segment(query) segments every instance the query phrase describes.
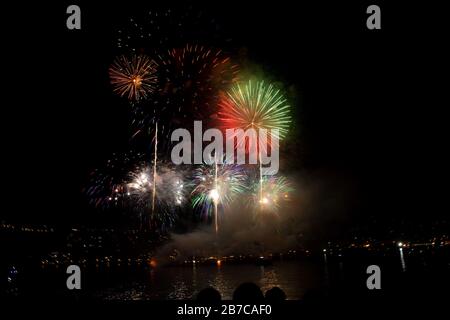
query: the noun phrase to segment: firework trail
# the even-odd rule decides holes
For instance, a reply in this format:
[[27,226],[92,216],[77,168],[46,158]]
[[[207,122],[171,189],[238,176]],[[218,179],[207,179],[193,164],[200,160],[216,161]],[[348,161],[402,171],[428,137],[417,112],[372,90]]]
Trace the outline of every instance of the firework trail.
[[[216,192],[212,195],[212,199],[214,203],[215,224],[215,231],[217,235],[218,233],[218,206],[219,194],[220,193]],[[215,159],[214,164],[214,190],[218,191],[218,181],[217,177],[218,171],[217,159]]]
[[155,126],[155,130],[154,147],[154,155],[153,174],[153,179],[154,183],[153,183],[152,202],[152,218],[153,218],[155,207],[156,190],[156,186],[157,162],[157,154],[158,134],[158,125],[156,122]]
[[114,92],[120,96],[125,97],[131,101],[138,101],[147,97],[150,93],[154,92],[157,81],[156,72],[156,62],[144,55],[136,55],[134,54],[129,57],[122,55],[116,58],[109,69],[109,73]]

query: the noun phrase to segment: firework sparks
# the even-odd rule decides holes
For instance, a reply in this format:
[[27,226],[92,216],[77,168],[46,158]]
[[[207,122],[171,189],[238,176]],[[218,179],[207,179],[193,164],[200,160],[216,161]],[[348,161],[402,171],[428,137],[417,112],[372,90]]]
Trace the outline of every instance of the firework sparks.
[[[152,227],[165,230],[171,227],[176,219],[177,211],[187,202],[188,186],[185,180],[187,172],[181,168],[158,160],[156,175],[154,171],[154,165],[148,163],[148,155],[144,153],[129,152],[124,154],[114,154],[107,162],[105,166],[92,172],[88,185],[83,191],[91,205],[102,210],[107,210],[118,208],[126,210],[137,215],[141,226],[148,225],[150,214],[152,214],[153,222]],[[158,193],[156,193],[154,187],[156,181]],[[155,202],[153,207],[153,195],[155,195]]]
[[[259,129],[271,130],[278,129],[278,136],[275,137],[273,132],[269,130],[269,138],[265,142],[269,145],[276,141],[285,137],[291,124],[290,107],[280,90],[275,88],[273,84],[267,84],[263,81],[254,81],[250,80],[246,83],[238,83],[233,86],[230,91],[223,95],[219,105],[219,119],[224,129],[241,129],[246,130],[250,128],[255,129],[258,133]],[[267,148],[258,137],[257,148],[252,148],[249,144],[244,150],[257,150],[258,154],[259,169],[260,173],[259,188],[260,201],[263,200],[263,188],[264,180],[262,175],[261,148]],[[239,135],[236,143],[236,147],[245,147],[246,142],[244,135]],[[234,134],[229,138],[235,140]]]
[[177,113],[186,114],[204,118],[208,118],[217,104],[220,90],[230,85],[237,80],[238,66],[233,64],[230,58],[224,55],[222,51],[213,49],[199,45],[188,45],[184,47],[171,49],[165,54],[159,55],[159,63],[161,67],[161,77],[163,82],[162,89],[162,97],[166,99],[166,103],[178,105]]
[[175,179],[173,186],[174,190],[175,190],[174,201],[177,206],[179,206],[184,203],[185,199],[184,192],[184,184],[182,180]]
[[[180,170],[177,171],[169,165],[162,162],[157,162],[158,172],[154,170],[155,166],[145,165],[130,172],[129,177],[129,181],[126,188],[130,197],[133,206],[139,213],[142,219],[145,220],[145,216],[150,212],[152,221],[152,226],[157,225],[165,229],[169,228],[175,220],[176,209],[185,203],[186,199],[186,184],[184,181],[185,174]],[[158,186],[158,192],[156,192],[155,184]]]
[[262,185],[259,181],[252,186],[253,203],[255,208],[262,208],[263,211],[265,211],[277,213],[279,209],[283,203],[290,200],[290,194],[293,190],[293,188],[289,181],[283,176],[271,176],[269,177],[264,177]]
[[156,120],[159,124],[158,133],[159,137],[166,137],[169,139],[161,139],[160,149],[166,151],[172,146],[170,136],[175,128],[191,128],[194,120],[201,120],[206,123],[216,116],[217,108],[220,97],[220,91],[228,87],[237,79],[238,67],[222,51],[199,45],[188,45],[167,50],[157,55],[158,73],[158,89],[152,96],[152,105],[135,103],[132,109],[132,126],[134,134],[133,139],[147,139],[153,135]]
[[156,189],[156,184],[157,164],[157,158],[158,160],[157,154],[158,134],[158,126],[156,122],[155,126],[155,130],[154,147],[154,155],[153,174],[153,181],[154,181],[152,193],[152,217],[154,214],[155,207]]
[[216,17],[212,17],[205,13],[198,10],[193,10],[192,5],[187,5],[180,8],[169,8],[164,6],[147,11],[140,12],[122,22],[116,31],[116,44],[119,49],[135,52],[139,50],[144,50],[151,53],[160,53],[161,48],[168,48],[180,45],[193,40],[197,40],[195,36],[203,36],[207,31],[209,41],[215,42],[222,42],[226,39],[230,39],[231,35],[225,33]]
[[136,200],[138,204],[142,205],[146,204],[148,200],[146,198],[152,193],[152,189],[153,181],[152,176],[148,167],[143,168],[138,170],[130,173],[131,182],[127,183],[127,192]]
[[283,139],[287,134],[291,122],[290,107],[280,90],[271,84],[267,84],[263,81],[257,81],[249,80],[248,82],[235,84],[227,93],[223,94],[219,104],[219,118],[221,125],[224,129],[233,129],[237,128],[245,130],[252,128],[257,130],[262,129],[270,130],[275,129],[279,129],[279,139]]
[[113,154],[104,166],[94,170],[91,174],[87,187],[84,188],[84,192],[88,198],[89,203],[96,208],[105,209],[116,207],[126,206],[128,203],[128,194],[126,188],[124,188],[124,182],[128,177],[128,169],[136,163],[142,162],[145,156],[144,154],[131,151],[123,154]]
[[109,73],[114,92],[120,96],[125,97],[132,101],[138,101],[145,98],[155,90],[155,85],[157,81],[156,72],[156,62],[144,55],[132,55],[130,59],[124,55],[117,57],[109,69]]
[[[218,207],[219,205],[223,208],[229,206],[238,194],[244,192],[246,188],[245,184],[247,177],[241,166],[225,164],[221,165],[214,164],[212,165],[203,165],[195,170],[193,180],[194,189],[191,193],[192,197],[192,204],[194,208],[200,210],[201,216],[212,218],[217,222]],[[217,224],[214,228],[218,229]]]

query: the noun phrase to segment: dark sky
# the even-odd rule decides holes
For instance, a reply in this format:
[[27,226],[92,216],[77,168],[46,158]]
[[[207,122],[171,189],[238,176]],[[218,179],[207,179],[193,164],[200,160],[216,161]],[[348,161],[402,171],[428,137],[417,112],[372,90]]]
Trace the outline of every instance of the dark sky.
[[[434,100],[441,91],[439,76],[448,63],[448,50],[444,44],[448,36],[443,28],[443,21],[435,16],[437,8],[426,8],[422,5],[379,3],[382,10],[382,30],[370,31],[365,26],[367,2],[353,3],[342,1],[319,2],[315,1],[277,1],[264,4],[260,1],[217,1],[217,8],[209,2],[195,2],[190,11],[200,11],[216,20],[221,32],[233,39],[225,45],[239,52],[246,52],[246,58],[292,88],[295,93],[297,129],[293,139],[296,169],[307,172],[335,172],[341,179],[354,181],[357,189],[352,217],[356,221],[365,216],[432,221],[445,215],[440,206],[447,195],[439,184],[445,162],[439,155],[446,146],[444,137],[445,119],[440,114],[445,105]],[[93,213],[87,209],[80,191],[89,172],[107,159],[112,152],[124,150],[128,139],[127,110],[111,93],[107,70],[117,50],[113,31],[133,15],[156,6],[177,7],[176,3],[159,5],[154,1],[130,1],[113,3],[105,2],[94,5],[87,1],[64,1],[52,4],[18,4],[4,9],[2,20],[2,107],[2,153],[6,160],[3,166],[4,207],[2,213],[8,221],[70,223],[89,220]],[[80,4],[82,12],[82,31],[70,31],[65,28],[65,8],[72,3]],[[199,36],[207,45],[209,34]]]

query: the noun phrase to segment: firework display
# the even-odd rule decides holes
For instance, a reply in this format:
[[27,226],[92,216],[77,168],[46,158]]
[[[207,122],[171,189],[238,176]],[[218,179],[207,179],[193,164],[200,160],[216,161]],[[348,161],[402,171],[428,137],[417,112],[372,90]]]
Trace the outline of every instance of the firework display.
[[52,314],[65,315],[54,308],[67,302],[73,310],[104,304],[145,311],[145,317],[190,319],[213,318],[228,314],[230,318],[299,318],[303,313],[341,310],[359,314],[375,309],[385,316],[397,305],[402,315],[430,300],[429,315],[448,294],[450,267],[450,220],[446,210],[446,190],[433,181],[442,180],[445,163],[438,152],[445,149],[445,117],[440,115],[439,92],[446,92],[440,74],[446,64],[444,18],[432,16],[433,10],[446,14],[435,5],[428,10],[409,4],[394,9],[393,3],[286,1],[282,2],[154,1],[80,1],[69,2],[35,1],[29,5],[17,0],[3,8],[3,71],[5,82],[3,112],[4,180],[6,192],[0,223],[1,252],[0,297],[16,313],[31,303],[50,303],[42,309],[45,318]]
[[[149,100],[130,100],[131,110],[131,139],[143,144],[154,136],[155,123],[159,121],[159,136],[168,138],[161,141],[160,149],[167,151],[170,147],[170,135],[174,128],[191,126],[194,119],[207,119],[215,112],[215,108],[220,91],[232,84],[237,75],[238,67],[222,50],[204,45],[203,36],[208,35],[208,43],[222,42],[229,36],[222,33],[221,29],[217,22],[206,14],[193,9],[189,4],[180,8],[162,7],[142,12],[119,24],[116,33],[116,46],[119,53],[124,53],[133,55],[144,52],[157,62],[157,87]],[[214,30],[212,40],[210,30]]]
[[[156,8],[136,14],[117,26],[116,33],[116,45],[118,49],[134,52],[144,50],[152,54],[156,54],[161,53],[161,48],[169,49],[175,47],[180,47],[191,41],[199,41],[206,33],[209,42],[223,42],[223,39],[229,38],[229,35],[225,34],[216,20],[201,11],[193,10],[191,6],[187,5],[176,8],[172,8],[166,7]],[[211,34],[210,30],[216,31]]]
[[230,58],[224,55],[222,51],[205,47],[197,44],[188,44],[181,48],[174,48],[159,56],[161,66],[160,70],[163,83],[162,84],[161,92],[167,104],[177,106],[176,112],[184,115],[187,113],[194,113],[197,119],[207,118],[214,110],[219,95],[220,89],[227,87],[237,80],[238,66],[232,62]]
[[[255,208],[261,209],[266,212],[272,212],[277,213],[280,207],[285,203],[290,200],[291,194],[294,190],[292,186],[289,181],[285,177],[281,176],[272,176],[263,178],[262,189],[259,181],[250,186],[252,197],[252,207]],[[259,212],[262,210],[258,210],[255,212]]]
[[106,209],[125,205],[128,200],[128,193],[124,185],[128,178],[130,168],[133,168],[137,164],[144,162],[145,154],[140,152],[129,151],[122,154],[118,153],[114,153],[106,162],[105,165],[91,172],[88,186],[84,189],[84,193],[88,196],[89,202],[92,206],[102,209]]
[[217,223],[218,219],[218,207],[225,208],[231,204],[235,197],[246,190],[246,186],[247,176],[244,170],[238,165],[219,164],[215,163],[211,165],[203,165],[195,170],[193,177],[192,204],[194,209],[198,209],[202,216],[213,218],[215,222],[216,232],[218,227]]
[[145,55],[133,55],[129,58],[123,55],[116,58],[109,70],[109,74],[111,79],[111,83],[113,87],[113,91],[122,97],[125,97],[132,101],[137,101],[146,98],[148,94],[153,93],[157,79],[156,74],[156,63]]
[[[127,181],[123,187],[130,200],[131,207],[139,214],[143,224],[147,223],[151,220],[156,224],[164,228],[169,228],[176,219],[176,212],[178,208],[186,203],[186,189],[185,174],[180,170],[176,171],[173,167],[168,164],[162,162],[155,165],[143,165],[130,172]],[[154,167],[158,167],[158,172],[154,174]]]
[[170,135],[175,128],[185,128],[190,132],[194,121],[202,120],[206,130],[216,124],[219,129],[279,129],[279,139],[285,138],[291,125],[291,108],[284,93],[274,84],[252,78],[242,83],[241,68],[231,57],[230,51],[206,45],[191,36],[211,25],[198,17],[197,32],[191,33],[183,27],[185,19],[189,19],[189,11],[184,15],[167,10],[149,11],[147,16],[129,19],[129,26],[118,30],[117,47],[122,53],[115,58],[109,69],[112,91],[129,104],[132,148],[144,151],[122,157],[114,155],[114,161],[110,160],[105,168],[94,171],[90,183],[85,192],[93,206],[105,209],[116,208],[139,215],[140,224],[154,230],[170,230],[180,214],[190,209],[202,220],[214,224],[217,233],[219,229],[219,220],[225,217],[234,202],[251,197],[253,201],[248,202],[256,210],[276,213],[289,197],[292,189],[285,177],[263,177],[261,167],[261,156],[258,157],[259,169],[259,179],[250,178],[254,168],[246,165],[228,164],[224,161],[187,167],[174,166],[170,161]]
[[227,93],[223,94],[222,98],[219,104],[219,117],[220,123],[223,128],[239,128],[245,130],[250,128],[257,129],[265,129],[269,130],[274,129],[279,129],[279,138],[282,139],[286,136],[291,123],[290,108],[286,98],[282,95],[281,91],[272,84],[261,81],[249,80],[248,82],[242,83],[236,83]]
[[[172,48],[160,53],[155,57],[158,64],[158,87],[148,104],[133,103],[132,108],[132,125],[134,134],[141,136],[145,139],[154,135],[154,127],[156,122],[162,123],[159,130],[161,136],[169,138],[172,131],[179,127],[190,128],[194,120],[201,120],[207,123],[216,113],[221,91],[231,86],[238,78],[239,67],[225,54],[220,50],[196,44],[187,44],[179,48]],[[168,149],[167,141],[171,139],[166,139],[161,146],[162,149]]]
[[[225,129],[240,129],[244,130],[251,129],[258,131],[262,129],[268,130],[268,139],[260,141],[260,135],[255,142],[257,146],[246,145],[246,140],[244,135],[233,135],[228,139],[236,140],[235,147],[243,148],[248,152],[251,150],[257,151],[260,175],[259,180],[259,202],[264,202],[263,195],[264,184],[262,172],[261,153],[267,151],[267,145],[273,146],[274,142],[285,137],[291,124],[290,107],[281,91],[272,84],[268,84],[263,81],[249,80],[248,82],[242,83],[236,83],[227,93],[223,94],[219,104],[219,117],[220,125]],[[278,130],[278,135],[272,132],[273,128]]]

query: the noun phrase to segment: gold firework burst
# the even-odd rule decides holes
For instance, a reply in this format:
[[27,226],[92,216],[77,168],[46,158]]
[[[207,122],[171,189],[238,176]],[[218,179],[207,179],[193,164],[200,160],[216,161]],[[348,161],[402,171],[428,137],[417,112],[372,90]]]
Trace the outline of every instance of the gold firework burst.
[[117,57],[109,69],[109,73],[114,92],[121,96],[133,101],[144,99],[155,90],[155,85],[157,81],[156,70],[157,65],[155,61],[144,55],[133,55],[130,57],[122,56]]

